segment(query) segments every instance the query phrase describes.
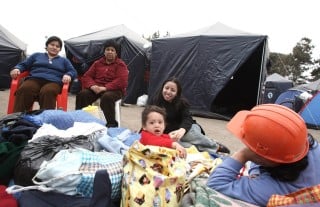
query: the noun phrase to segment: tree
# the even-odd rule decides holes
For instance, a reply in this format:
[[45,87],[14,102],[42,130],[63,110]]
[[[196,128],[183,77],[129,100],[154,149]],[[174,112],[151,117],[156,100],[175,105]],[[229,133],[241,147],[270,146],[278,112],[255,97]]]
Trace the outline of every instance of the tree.
[[293,81],[298,84],[304,83],[310,80],[309,74],[307,72],[311,70],[314,66],[315,62],[312,58],[312,50],[314,49],[314,45],[311,44],[311,39],[304,37],[297,44],[293,49],[291,53],[287,55],[278,53],[270,53],[270,60],[272,63],[271,67],[270,72],[276,72],[284,76],[286,76]]
[[154,32],[152,36],[152,39],[156,39],[160,37],[160,32],[158,31],[156,32]]
[[312,82],[313,81],[320,79],[320,59],[318,59],[314,61],[315,63],[314,67],[311,73],[312,78]]
[[277,73],[283,76],[288,76],[288,74],[285,68],[285,64],[287,56],[287,55],[279,53],[273,53],[271,52],[269,57],[271,66],[272,67],[268,68],[268,74]]
[[[154,39],[160,38],[161,36],[159,30],[153,33],[154,34],[147,36],[149,37],[145,37],[143,34],[142,37],[150,41]],[[170,37],[170,33],[168,30],[164,36],[161,37]]]
[[165,35],[162,37],[170,37],[170,34],[168,30]]
[[290,71],[292,76],[292,80],[295,82],[300,82],[300,81],[304,82],[308,81],[308,78],[306,74],[305,74],[314,63],[312,59],[312,51],[314,47],[315,46],[311,44],[311,39],[304,37],[297,44],[293,49],[292,54],[289,54],[290,62],[292,67],[292,71]]

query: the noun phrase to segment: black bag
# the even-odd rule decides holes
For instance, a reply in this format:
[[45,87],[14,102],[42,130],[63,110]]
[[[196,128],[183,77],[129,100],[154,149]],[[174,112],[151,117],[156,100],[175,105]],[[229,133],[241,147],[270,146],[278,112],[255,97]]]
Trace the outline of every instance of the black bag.
[[27,140],[31,139],[32,137],[40,126],[37,125],[23,118],[25,116],[23,115],[34,114],[38,114],[42,112],[44,110],[35,110],[33,111],[24,113],[20,112],[10,114],[5,116],[0,119],[0,141],[9,141],[19,145],[24,143]]
[[15,167],[14,174],[14,181],[16,185],[26,186],[33,185],[32,179],[35,175],[38,170],[39,170],[40,166],[44,160],[49,161],[54,157],[56,153],[63,149],[77,148],[78,147],[90,150],[90,151],[94,151],[94,145],[93,141],[86,136],[80,135],[80,136],[68,138],[64,138],[53,136],[47,136],[41,137],[33,141],[28,143],[22,151]]
[[7,115],[4,116],[0,118],[0,141],[7,141],[3,136],[2,134],[4,129],[4,131],[8,130],[9,127],[14,124],[19,120],[22,118],[22,112],[17,112],[19,113],[14,113]]

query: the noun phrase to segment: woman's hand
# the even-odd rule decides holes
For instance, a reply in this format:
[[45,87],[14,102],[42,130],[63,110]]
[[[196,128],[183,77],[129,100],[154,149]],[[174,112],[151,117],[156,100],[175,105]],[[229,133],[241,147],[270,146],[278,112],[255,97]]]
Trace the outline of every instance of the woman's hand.
[[175,141],[179,141],[184,135],[186,132],[187,131],[183,128],[180,128],[180,129],[173,131],[169,133],[170,138]]
[[12,79],[16,79],[20,74],[20,70],[16,68],[10,71],[10,75]]
[[106,87],[94,85],[89,88],[96,94],[98,94],[104,91],[107,91]]
[[71,76],[67,75],[64,75],[62,79],[62,82],[65,83],[69,83],[71,80]]

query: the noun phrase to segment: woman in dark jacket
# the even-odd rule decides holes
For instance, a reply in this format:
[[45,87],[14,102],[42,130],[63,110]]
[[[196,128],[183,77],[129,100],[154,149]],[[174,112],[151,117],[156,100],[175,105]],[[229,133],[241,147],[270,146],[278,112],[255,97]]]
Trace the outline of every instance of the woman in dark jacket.
[[193,119],[189,110],[189,105],[186,100],[182,96],[182,88],[180,83],[177,78],[172,77],[164,81],[161,87],[157,92],[154,98],[150,102],[149,104],[159,106],[165,108],[167,116],[166,119],[166,127],[164,133],[169,134],[171,138],[179,142],[182,146],[186,147],[190,147],[191,145],[195,145],[199,151],[206,151],[212,154],[219,152],[230,153],[229,149],[217,142],[205,136],[203,131],[200,125],[196,123],[194,119]]

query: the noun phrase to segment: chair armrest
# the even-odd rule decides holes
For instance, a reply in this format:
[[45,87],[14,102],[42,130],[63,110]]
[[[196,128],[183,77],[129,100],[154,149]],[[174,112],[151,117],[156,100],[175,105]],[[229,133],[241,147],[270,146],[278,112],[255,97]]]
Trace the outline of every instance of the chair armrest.
[[60,94],[57,97],[57,109],[61,109],[65,111],[67,111],[68,99],[68,92],[70,83],[64,83]]
[[16,91],[21,80],[29,75],[29,71],[25,71],[21,73],[16,79],[12,79],[11,83],[10,92],[12,91],[14,92]]
[[19,84],[23,78],[27,77],[29,75],[29,71],[25,71],[21,73],[16,79],[12,79],[10,88],[9,99],[7,111],[7,114],[9,114],[13,113],[13,110],[15,98],[15,93],[19,85]]

